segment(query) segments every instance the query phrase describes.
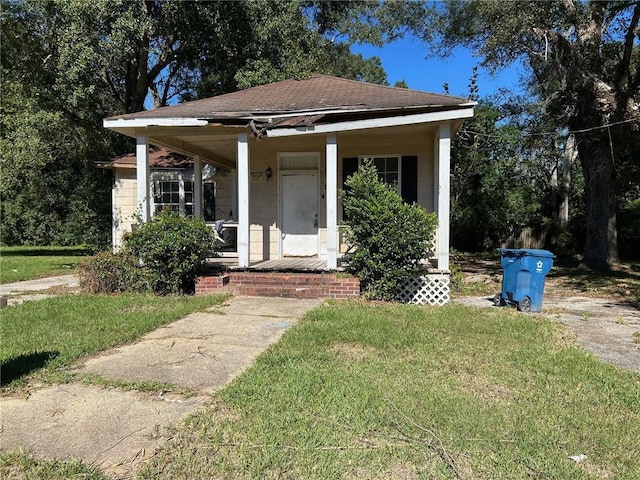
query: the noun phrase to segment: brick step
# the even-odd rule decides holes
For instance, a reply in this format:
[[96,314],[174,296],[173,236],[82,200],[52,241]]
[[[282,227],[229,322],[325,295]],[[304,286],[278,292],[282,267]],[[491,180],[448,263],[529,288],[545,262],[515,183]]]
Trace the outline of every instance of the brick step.
[[262,285],[240,285],[230,284],[229,291],[235,295],[244,296],[257,296],[270,297],[293,298],[324,298],[328,296],[328,288],[324,287],[312,287],[304,288],[293,286],[286,286],[280,285],[276,286]]
[[357,278],[345,277],[339,277],[334,274],[324,274],[264,272],[228,272],[218,276],[208,276],[200,277],[196,286],[196,294],[203,294],[227,292],[237,295],[297,298],[344,298],[359,296],[359,282]]

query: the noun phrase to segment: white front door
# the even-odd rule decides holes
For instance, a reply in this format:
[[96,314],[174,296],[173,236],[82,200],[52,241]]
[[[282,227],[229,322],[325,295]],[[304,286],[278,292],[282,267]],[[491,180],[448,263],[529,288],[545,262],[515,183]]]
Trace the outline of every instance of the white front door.
[[318,187],[318,171],[300,171],[298,172],[282,172],[280,178],[282,256],[316,256],[318,252]]

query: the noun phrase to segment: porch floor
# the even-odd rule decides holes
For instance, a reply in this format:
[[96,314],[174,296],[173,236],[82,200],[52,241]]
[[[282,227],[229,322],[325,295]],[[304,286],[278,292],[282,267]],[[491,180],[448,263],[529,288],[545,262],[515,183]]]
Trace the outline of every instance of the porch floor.
[[[249,267],[239,267],[237,258],[221,257],[208,259],[208,266],[231,271],[260,271],[297,272],[328,272],[327,263],[324,259],[301,257],[293,257],[278,259],[265,260],[251,263]],[[345,271],[347,266],[346,260],[338,259],[338,266],[334,271]]]

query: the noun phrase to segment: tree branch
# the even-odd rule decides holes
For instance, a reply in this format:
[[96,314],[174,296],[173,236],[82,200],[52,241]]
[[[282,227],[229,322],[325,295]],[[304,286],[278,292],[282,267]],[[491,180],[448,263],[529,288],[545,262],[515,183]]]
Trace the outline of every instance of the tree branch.
[[110,89],[115,97],[117,102],[123,106],[123,109],[125,106],[124,102],[122,98],[122,97],[116,88],[113,82],[111,77],[107,71],[105,75],[108,86],[109,85]]
[[620,69],[618,75],[618,80],[617,85],[618,89],[621,93],[628,94],[630,81],[630,68],[633,49],[634,39],[636,35],[636,31],[640,18],[640,3],[635,6],[632,18],[625,36],[625,39],[622,59],[620,63]]

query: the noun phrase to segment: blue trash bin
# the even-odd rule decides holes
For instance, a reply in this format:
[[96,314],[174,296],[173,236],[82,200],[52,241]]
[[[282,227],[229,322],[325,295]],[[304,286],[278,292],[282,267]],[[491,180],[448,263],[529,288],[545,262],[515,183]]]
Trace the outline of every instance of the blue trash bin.
[[501,265],[503,269],[502,292],[494,297],[494,305],[516,305],[519,311],[530,312],[537,312],[541,311],[546,275],[552,267],[555,256],[551,251],[536,249],[507,249],[499,248],[498,251],[501,255]]

